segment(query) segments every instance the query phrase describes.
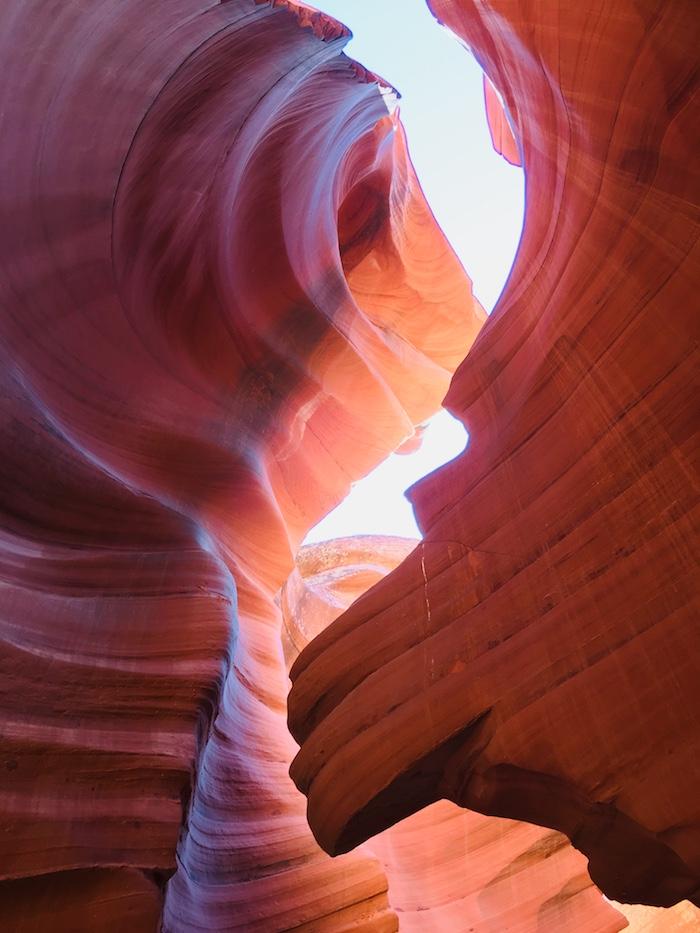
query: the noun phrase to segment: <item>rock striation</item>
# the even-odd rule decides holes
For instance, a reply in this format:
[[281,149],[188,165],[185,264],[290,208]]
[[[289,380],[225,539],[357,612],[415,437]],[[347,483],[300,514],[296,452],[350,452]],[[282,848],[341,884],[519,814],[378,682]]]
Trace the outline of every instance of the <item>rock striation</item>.
[[[586,860],[562,834],[525,823],[483,816],[444,800],[435,803],[371,839],[361,848],[378,859],[386,875],[389,902],[400,921],[400,930],[418,933],[449,930],[453,933],[552,930],[580,930],[613,933],[629,926],[624,916],[603,898],[586,873]],[[289,660],[369,587],[404,560],[416,544],[412,539],[357,535],[303,547],[297,557],[297,564],[281,593],[286,649]]]
[[296,748],[286,728],[287,677],[281,645],[282,616],[274,597],[294,567],[294,555],[305,533],[366,473],[434,412],[485,317],[459,264],[434,221],[414,176],[388,86],[342,54],[348,30],[302,3],[204,0],[64,0],[7,0],[0,11],[0,44],[5,76],[0,93],[0,330],[1,360],[0,559],[0,897],[16,930],[152,929],[161,912],[164,930],[395,930],[383,869],[367,851],[333,861],[317,847],[305,821],[305,803],[287,775]]
[[[693,327],[698,271],[697,19],[691,2],[535,6],[522,0],[433,0],[435,13],[472,47],[490,77],[484,95],[495,148],[527,171],[528,205],[522,248],[499,307],[450,384],[486,318],[417,184],[389,85],[342,54],[349,30],[307,4],[290,0],[62,0],[5,0],[0,11],[0,205],[0,874],[0,918],[9,931],[253,931],[534,930],[615,933],[628,915],[641,931],[692,927],[698,915],[687,902],[663,913],[608,904],[591,881],[617,900],[666,905],[697,896],[699,873],[697,601],[693,523],[697,516]],[[411,448],[448,389],[448,404],[472,432],[468,453],[413,489],[425,542],[353,540],[297,551],[305,535],[387,452]],[[292,773],[307,795],[314,839],[288,769],[298,749],[286,728],[287,665],[294,676],[290,723],[303,744]]]
[[698,651],[697,307],[700,180],[697,170],[699,20],[693,3],[534,4],[520,0],[432,0],[433,12],[471,47],[504,100],[490,126],[509,125],[528,178],[523,238],[509,281],[489,322],[452,381],[445,405],[469,428],[470,446],[462,456],[414,486],[411,495],[425,539],[400,566],[365,594],[304,650],[291,669],[290,727],[302,746],[291,772],[308,797],[310,825],[328,852],[343,853],[441,798],[482,814],[524,821],[564,833],[587,859],[591,878],[610,899],[666,907],[688,898],[700,904],[700,729],[700,655]]

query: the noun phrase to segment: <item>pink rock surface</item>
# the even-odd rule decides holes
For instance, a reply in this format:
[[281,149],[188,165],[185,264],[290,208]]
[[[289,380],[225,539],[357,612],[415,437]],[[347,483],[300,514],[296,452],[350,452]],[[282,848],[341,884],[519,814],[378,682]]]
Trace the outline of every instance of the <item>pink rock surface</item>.
[[[697,580],[693,531],[697,505],[693,343],[698,270],[696,51],[698,19],[690,2],[534,5],[523,0],[433,2],[436,13],[471,45],[504,99],[486,93],[493,142],[506,158],[523,157],[528,187],[527,225],[516,265],[498,308],[450,387],[448,402],[472,432],[468,454],[413,489],[426,544],[361,545],[294,557],[306,532],[389,451],[415,445],[414,427],[435,411],[486,317],[417,186],[387,83],[341,54],[349,31],[307,4],[285,0],[62,0],[6,0],[0,11],[4,82],[0,90],[0,584],[0,919],[10,931],[346,930],[610,931],[625,923],[583,871],[614,897],[667,905],[695,893],[699,877]],[[287,769],[297,749],[286,727],[287,662],[315,635],[296,663],[291,723],[304,744],[293,773],[309,796],[311,824],[326,850],[357,849],[332,860],[316,845]],[[641,930],[662,933],[696,922],[695,908],[685,902],[664,913],[621,908]],[[324,626],[400,558],[402,563],[325,632]]]
[[522,164],[519,148],[510,119],[506,112],[500,95],[489,78],[484,74],[484,94],[487,120],[494,149],[506,159],[512,165],[521,166]]
[[483,814],[522,820],[564,832],[588,859],[590,875],[609,898],[664,907],[700,896],[700,728],[700,656],[697,645],[698,593],[697,293],[699,276],[700,180],[697,169],[699,19],[693,3],[531,3],[524,0],[433,0],[434,13],[469,44],[502,94],[521,148],[527,190],[524,232],[516,262],[495,311],[454,378],[445,404],[469,428],[470,444],[465,454],[417,484],[411,492],[425,542],[307,647],[291,669],[290,725],[302,746],[291,773],[308,798],[310,826],[327,852],[344,852],[442,797]]
[[44,925],[47,901],[30,891],[61,891],[55,930],[77,930],[103,895],[88,880],[104,869],[119,896],[143,901],[145,927],[166,883],[164,930],[396,929],[380,864],[364,852],[333,861],[317,847],[305,821],[305,803],[287,774],[296,747],[285,726],[287,681],[275,595],[293,568],[293,555],[304,535],[366,473],[437,409],[453,372],[485,319],[466,277],[430,214],[409,163],[401,127],[388,110],[388,88],[341,54],[348,30],[302,4],[212,0],[65,0],[7,0],[0,11],[0,48],[6,77],[0,92],[0,189],[4,211],[0,237],[0,327],[2,395],[0,681],[0,869],[9,893],[22,891],[24,927]]

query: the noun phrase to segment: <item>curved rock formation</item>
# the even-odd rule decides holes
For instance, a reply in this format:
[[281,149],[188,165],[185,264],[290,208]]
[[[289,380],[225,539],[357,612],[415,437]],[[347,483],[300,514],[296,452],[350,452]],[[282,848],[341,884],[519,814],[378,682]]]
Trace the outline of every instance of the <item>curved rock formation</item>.
[[1,95],[0,176],[4,222],[0,231],[0,327],[2,388],[0,686],[1,751],[0,854],[4,903],[14,902],[17,929],[41,929],[50,913],[55,930],[96,929],[108,901],[119,901],[110,920],[121,929],[151,930],[168,876],[164,930],[396,929],[380,864],[363,852],[333,862],[316,845],[306,825],[303,800],[287,775],[295,747],[285,725],[287,683],[275,595],[291,570],[299,540],[349,489],[433,411],[484,319],[467,279],[429,212],[410,165],[401,128],[389,108],[390,89],[340,52],[349,35],[343,26],[301,4],[288,2],[95,0],[6,0],[0,12],[0,41],[5,77]]
[[288,668],[305,646],[319,634],[360,596],[404,560],[415,547],[415,539],[389,536],[359,535],[330,540],[302,547],[296,556],[295,565],[280,594],[280,603],[282,614],[282,643]]
[[[505,930],[588,931],[614,933],[628,926],[625,916],[604,900],[587,875],[585,858],[573,849],[563,835],[528,824],[482,816],[441,800],[370,840],[363,849],[379,858],[387,878],[389,903],[396,912],[401,931],[467,933],[501,933]],[[416,544],[412,539],[360,536],[329,541],[302,548],[281,596],[286,652],[292,661],[301,648],[373,584],[401,562]]]
[[[426,803],[448,797],[333,861],[315,844],[287,770],[296,749],[285,727],[286,659],[406,552],[405,543],[338,557],[331,545],[293,560],[305,532],[390,450],[415,443],[412,429],[434,411],[484,319],[465,275],[435,224],[413,174],[388,86],[342,54],[348,30],[306,4],[289,0],[63,0],[5,0],[0,12],[4,82],[0,92],[0,434],[0,775],[0,918],[11,932],[121,930],[396,930],[619,930],[625,921],[598,894],[560,829],[588,856],[594,880],[611,896],[666,905],[692,894],[698,885],[697,654],[692,637],[693,401],[689,335],[697,280],[696,76],[697,20],[691,3],[561,4],[557,11],[506,0],[433,2],[437,14],[472,45],[500,93],[485,92],[494,146],[528,171],[528,213],[519,259],[498,309],[450,389],[449,404],[473,432],[468,453],[413,490],[426,542],[303,652],[295,666],[292,723],[304,743],[294,774],[309,793],[312,825],[327,849],[348,849]],[[641,929],[670,929],[663,915],[629,911]],[[693,924],[693,908],[682,904],[671,922]]]
[[700,897],[700,769],[697,534],[697,308],[700,181],[697,172],[699,18],[692,2],[533,4],[523,0],[432,0],[434,13],[470,45],[504,98],[526,170],[527,196],[524,232],[516,263],[495,312],[451,384],[446,406],[467,425],[471,439],[467,452],[414,487],[411,495],[426,539],[401,566],[362,597],[303,652],[291,670],[290,725],[302,746],[291,773],[308,797],[310,826],[327,852],[344,852],[442,797],[481,813],[527,821],[565,833],[589,861],[590,876],[611,899],[661,906]]

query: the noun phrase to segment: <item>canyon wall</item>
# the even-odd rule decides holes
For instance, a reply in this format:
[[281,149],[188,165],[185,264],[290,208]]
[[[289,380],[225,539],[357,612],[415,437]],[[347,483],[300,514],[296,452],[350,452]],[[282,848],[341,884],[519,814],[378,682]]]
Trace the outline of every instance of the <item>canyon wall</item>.
[[[339,930],[616,931],[626,922],[590,881],[616,899],[667,905],[698,895],[698,657],[693,636],[695,465],[692,341],[698,268],[696,16],[691,3],[548,4],[433,2],[435,14],[470,44],[490,77],[485,99],[495,147],[527,172],[527,215],[522,249],[497,310],[450,384],[486,318],[415,180],[390,86],[341,53],[349,31],[307,4],[285,0],[6,0],[0,12],[4,82],[0,92],[0,437],[0,918],[12,933],[44,931]],[[297,551],[308,529],[436,410],[449,387],[448,404],[472,432],[467,454],[418,485],[412,493],[426,541],[364,541]],[[292,771],[308,803],[315,840],[288,770],[297,748],[285,724],[289,664],[294,678],[290,723],[303,746]],[[638,929],[671,929],[664,917],[637,908]],[[695,923],[694,908],[684,904],[673,921]]]
[[155,929],[175,930],[397,929],[381,864],[365,850],[334,861],[318,848],[305,821],[305,802],[287,775],[295,747],[285,725],[287,682],[276,594],[294,567],[293,556],[306,531],[343,498],[349,488],[434,412],[484,319],[466,276],[431,216],[411,167],[389,87],[342,54],[348,30],[303,4],[238,0],[119,0],[7,0],[0,12],[2,58],[0,180],[4,221],[0,232],[1,458],[0,761],[0,903],[5,931]]
[[[605,901],[587,874],[585,857],[574,849],[563,834],[521,822],[484,816],[442,799],[371,839],[364,848],[378,858],[387,877],[389,902],[399,918],[399,929],[411,933],[470,933],[501,933],[507,931],[578,931],[612,933],[629,927],[623,911]],[[286,649],[290,660],[349,605],[408,556],[416,542],[410,539],[357,535],[303,547],[297,557],[297,565],[281,593]],[[635,923],[629,933],[642,933]],[[660,931],[675,928],[661,925]]]
[[526,217],[519,253],[498,306],[453,380],[445,404],[470,430],[467,452],[416,485],[410,493],[425,539],[403,563],[361,598],[304,650],[291,669],[290,726],[302,746],[291,773],[309,800],[309,823],[328,852],[345,852],[441,798],[482,814],[520,820],[564,833],[587,859],[591,878],[610,899],[666,907],[687,898],[700,901],[700,729],[700,657],[698,650],[697,300],[700,181],[697,169],[699,19],[693,2],[533,3],[522,0],[432,0],[435,15],[469,44],[504,101],[504,111],[491,119],[492,132],[507,121],[526,173]]

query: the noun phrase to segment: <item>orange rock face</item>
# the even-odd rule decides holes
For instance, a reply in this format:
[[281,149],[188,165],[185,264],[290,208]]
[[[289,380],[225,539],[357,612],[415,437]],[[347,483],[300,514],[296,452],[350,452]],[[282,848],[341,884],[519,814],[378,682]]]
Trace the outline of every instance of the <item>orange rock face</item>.
[[564,833],[587,858],[590,876],[609,898],[663,907],[700,896],[700,770],[697,532],[697,312],[699,212],[697,70],[700,22],[693,3],[539,4],[501,0],[433,0],[434,13],[470,45],[504,99],[527,176],[526,218],[519,254],[499,305],[451,384],[446,406],[466,424],[472,438],[465,454],[414,487],[411,495],[426,539],[412,554],[309,645],[291,668],[290,727],[302,746],[291,773],[308,798],[310,826],[327,852],[345,852],[441,798],[480,813],[533,823]]
[[[448,930],[452,933],[501,933],[505,930],[586,930],[613,933],[627,927],[626,917],[603,899],[586,872],[586,859],[559,833],[523,823],[489,817],[464,810],[447,801],[439,801],[370,840],[360,850],[379,859],[386,877],[389,903],[396,912],[402,931]],[[346,607],[405,558],[416,542],[406,539],[371,536],[338,539],[300,549],[296,567],[281,593],[286,649],[290,659]]]
[[[5,0],[0,9],[3,84],[0,90],[0,438],[0,926],[15,933],[42,931],[396,931],[617,931],[625,920],[595,889],[584,868],[611,898],[670,905],[698,890],[698,658],[693,634],[694,400],[689,336],[697,287],[697,110],[693,108],[697,19],[692,3],[562,4],[434,2],[435,12],[473,47],[498,91],[485,93],[494,146],[528,173],[528,207],[523,245],[502,302],[449,389],[448,401],[473,435],[467,454],[413,490],[425,543],[354,541],[297,552],[305,533],[390,451],[415,444],[414,428],[435,411],[485,319],[416,182],[388,85],[341,53],[349,31],[307,4],[288,0],[63,0]],[[309,797],[310,825],[331,858],[316,844],[288,769],[297,749],[286,727],[287,665],[293,663],[292,728],[304,743],[292,773]],[[696,921],[694,907],[683,903],[667,915],[636,911],[632,922],[653,933]]]
[[303,547],[296,556],[295,567],[284,585],[280,597],[283,621],[283,648],[289,667],[309,642],[319,634],[361,595],[404,560],[415,547],[415,539],[369,535],[347,537]]
[[1,95],[0,182],[5,221],[0,230],[1,473],[0,608],[0,876],[12,929],[51,930],[151,929],[161,913],[165,930],[396,929],[380,863],[366,851],[333,861],[317,847],[305,821],[305,803],[287,774],[296,747],[286,728],[287,677],[282,648],[282,617],[274,598],[294,567],[293,556],[303,535],[365,474],[434,411],[485,317],[465,275],[430,214],[407,157],[402,129],[388,107],[389,89],[341,53],[348,30],[301,3],[69,0],[60,4],[7,0],[0,11],[0,43],[5,74]]

